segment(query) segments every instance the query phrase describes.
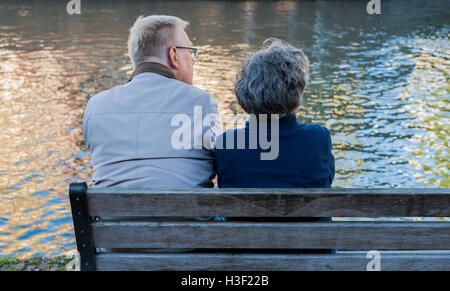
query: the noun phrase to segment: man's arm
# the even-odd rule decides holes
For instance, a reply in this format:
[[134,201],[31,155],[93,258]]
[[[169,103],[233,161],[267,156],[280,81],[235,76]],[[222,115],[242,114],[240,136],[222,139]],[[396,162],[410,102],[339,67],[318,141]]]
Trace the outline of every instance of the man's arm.
[[84,114],[83,113],[82,128],[83,136],[85,144],[88,148],[90,150],[87,138],[88,134],[88,122],[87,113],[87,109],[86,107]]

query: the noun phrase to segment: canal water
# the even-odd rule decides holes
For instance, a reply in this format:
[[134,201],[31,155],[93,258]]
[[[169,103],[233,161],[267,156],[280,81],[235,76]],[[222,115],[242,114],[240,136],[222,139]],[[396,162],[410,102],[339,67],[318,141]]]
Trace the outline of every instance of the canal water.
[[65,1],[16,1],[2,0],[0,7],[0,256],[51,256],[73,253],[75,243],[67,190],[70,182],[90,180],[91,168],[88,152],[83,142],[81,127],[82,115],[88,98],[96,93],[124,83],[131,71],[126,46],[129,27],[139,15],[162,14],[175,15],[190,22],[187,32],[200,53],[195,68],[194,84],[210,92],[218,101],[221,114],[242,114],[233,94],[233,84],[237,67],[242,59],[260,47],[263,40],[269,37],[282,38],[303,49],[311,61],[311,82],[305,94],[305,102],[298,114],[298,121],[320,123],[331,130],[336,160],[336,179],[333,187],[450,187],[449,124],[450,5],[448,1],[382,1],[381,15],[369,15],[366,11],[367,1],[97,1],[81,0],[81,15],[68,15]]

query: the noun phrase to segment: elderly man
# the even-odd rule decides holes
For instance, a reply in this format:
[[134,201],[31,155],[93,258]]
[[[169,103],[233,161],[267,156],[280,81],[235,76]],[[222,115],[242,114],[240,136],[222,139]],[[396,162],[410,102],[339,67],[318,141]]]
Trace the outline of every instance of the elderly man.
[[[215,177],[214,156],[211,150],[214,139],[214,133],[221,131],[216,101],[206,92],[193,86],[193,67],[197,53],[184,29],[188,23],[176,17],[154,15],[146,17],[139,17],[129,31],[128,49],[134,70],[128,82],[93,96],[88,102],[83,119],[84,139],[90,151],[93,168],[93,187],[171,187],[178,188],[213,187],[212,179]],[[206,125],[202,121],[200,132],[193,130],[195,136],[187,138],[183,135],[191,146],[177,147],[173,143],[180,115],[188,117],[189,124],[182,124],[187,128],[193,128],[197,116],[213,116]],[[206,132],[210,133],[211,139],[204,138]]]

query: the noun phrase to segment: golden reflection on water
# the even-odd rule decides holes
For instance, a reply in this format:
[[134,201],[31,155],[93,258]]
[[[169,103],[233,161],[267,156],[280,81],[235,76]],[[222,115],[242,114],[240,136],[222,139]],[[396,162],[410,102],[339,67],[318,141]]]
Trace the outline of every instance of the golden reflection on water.
[[[226,48],[211,45],[199,46],[199,58],[195,65],[194,85],[196,85],[202,89],[212,93],[213,97],[219,101],[219,111],[222,117],[222,120],[225,121],[227,115],[231,114],[244,113],[242,109],[236,105],[236,98],[233,92],[234,84],[236,77],[236,71],[240,64],[242,59],[232,53],[234,51],[247,51],[250,47],[246,44],[237,44]],[[215,78],[211,78],[211,76],[215,76]]]
[[89,180],[90,171],[80,172],[79,170],[87,165],[89,157],[72,158],[68,153],[77,153],[82,139],[80,125],[85,96],[74,96],[71,92],[79,90],[76,72],[69,82],[64,78],[66,67],[58,59],[60,53],[49,50],[38,50],[30,52],[13,51],[1,52],[0,70],[2,74],[0,82],[0,90],[2,98],[0,102],[0,121],[2,125],[0,139],[4,141],[0,155],[0,193],[2,197],[0,205],[0,217],[7,218],[7,228],[0,225],[0,240],[8,242],[1,253],[10,253],[23,250],[22,255],[26,256],[36,253],[51,253],[49,245],[41,242],[54,240],[58,242],[59,252],[73,251],[73,238],[66,235],[73,230],[69,220],[63,218],[70,216],[67,193],[67,181],[72,180]]

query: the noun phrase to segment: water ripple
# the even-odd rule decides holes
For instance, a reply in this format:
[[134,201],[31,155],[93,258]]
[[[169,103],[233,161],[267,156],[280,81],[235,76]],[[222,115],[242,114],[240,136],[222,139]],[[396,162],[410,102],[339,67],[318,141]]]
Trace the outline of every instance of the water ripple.
[[[25,4],[10,0],[0,1],[0,140],[5,141],[0,152],[0,256],[49,256],[73,253],[75,244],[67,190],[70,182],[90,180],[91,166],[80,126],[86,102],[94,94],[125,82],[132,69],[126,51],[128,28],[136,17],[146,11],[174,13],[190,22],[188,33],[200,53],[195,68],[194,84],[209,92],[218,100],[220,113],[224,114],[242,114],[233,92],[236,71],[242,59],[256,50],[267,37],[280,37],[302,48],[309,57],[311,64],[311,82],[305,93],[305,102],[298,114],[299,121],[320,123],[328,127],[332,134],[336,164],[335,187],[450,187],[449,158],[450,114],[449,75],[450,55],[448,1],[389,1],[383,4],[383,14],[376,17],[367,17],[364,1],[206,1],[154,1],[150,2],[108,1],[89,1],[84,4],[83,17],[71,17],[66,14],[65,1],[32,1]],[[400,220],[436,220],[449,218],[401,218]]]

